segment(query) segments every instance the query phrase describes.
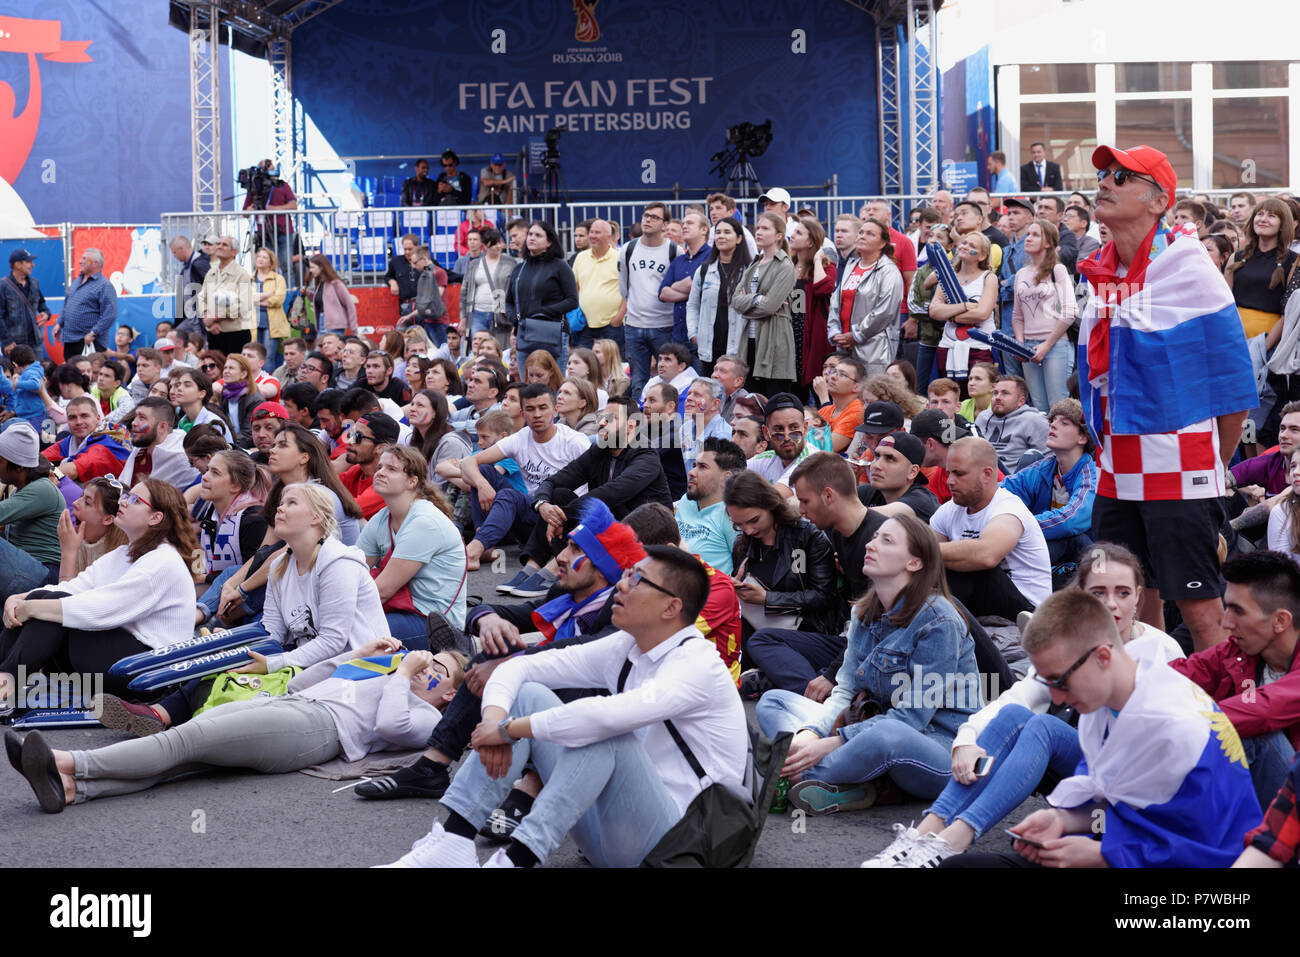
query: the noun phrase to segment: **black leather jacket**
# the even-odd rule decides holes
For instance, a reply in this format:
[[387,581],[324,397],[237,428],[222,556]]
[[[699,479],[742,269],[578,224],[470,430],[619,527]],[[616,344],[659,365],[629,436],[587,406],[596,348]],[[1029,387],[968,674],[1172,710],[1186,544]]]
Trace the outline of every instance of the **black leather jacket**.
[[[797,613],[801,616],[798,629],[832,635],[841,633],[847,609],[836,590],[836,569],[834,552],[826,535],[806,519],[801,518],[794,524],[778,525],[774,547],[777,558],[771,581],[760,581],[767,590],[764,609],[771,614]],[[747,558],[756,560],[758,551],[764,548],[755,540],[751,540],[748,551],[737,551],[736,564]],[[797,555],[804,556],[798,563],[793,557]]]

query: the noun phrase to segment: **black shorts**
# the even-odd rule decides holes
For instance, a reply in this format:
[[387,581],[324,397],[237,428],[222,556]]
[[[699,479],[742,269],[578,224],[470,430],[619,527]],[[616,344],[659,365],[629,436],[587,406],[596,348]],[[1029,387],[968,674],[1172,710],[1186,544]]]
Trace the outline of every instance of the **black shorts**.
[[1218,498],[1158,501],[1124,501],[1099,496],[1095,499],[1092,516],[1094,541],[1119,544],[1129,548],[1142,562],[1149,584],[1153,584],[1163,599],[1186,600],[1220,598],[1223,592],[1218,554],[1219,530],[1224,518],[1223,508]]

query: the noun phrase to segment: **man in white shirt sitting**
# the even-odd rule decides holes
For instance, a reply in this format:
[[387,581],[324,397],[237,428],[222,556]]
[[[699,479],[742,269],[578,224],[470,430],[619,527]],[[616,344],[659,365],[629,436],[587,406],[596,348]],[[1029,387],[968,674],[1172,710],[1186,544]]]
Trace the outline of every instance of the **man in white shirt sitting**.
[[950,590],[976,617],[998,616],[1013,622],[1021,611],[1031,611],[1051,593],[1051,566],[1048,548],[1039,524],[1020,499],[997,483],[997,452],[988,441],[972,436],[953,442],[948,455],[948,480],[953,499],[939,507],[929,522],[938,536]]
[[[748,739],[744,711],[725,664],[693,624],[709,595],[709,578],[699,560],[671,546],[649,546],[646,556],[624,575],[617,587],[611,620],[620,631],[590,643],[510,660],[495,669],[483,690],[482,721],[470,739],[478,756],[467,759],[441,801],[449,813],[396,864],[405,867],[478,867],[474,837],[529,762],[540,774],[545,786],[509,841],[485,867],[533,866],[546,858],[570,835],[595,866],[636,866],[658,843],[710,781],[742,794]],[[550,688],[606,686],[611,694],[562,703]]]

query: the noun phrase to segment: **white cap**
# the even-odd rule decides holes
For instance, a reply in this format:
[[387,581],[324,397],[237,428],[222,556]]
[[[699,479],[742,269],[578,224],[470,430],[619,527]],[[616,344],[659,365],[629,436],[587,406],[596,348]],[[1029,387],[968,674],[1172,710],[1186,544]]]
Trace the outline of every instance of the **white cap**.
[[24,420],[16,420],[0,433],[0,457],[19,467],[32,468],[37,466],[39,459],[39,440],[33,427]]
[[778,187],[770,189],[765,192],[759,197],[760,201],[769,201],[775,203],[783,203],[789,206],[792,202],[791,197],[787,190]]

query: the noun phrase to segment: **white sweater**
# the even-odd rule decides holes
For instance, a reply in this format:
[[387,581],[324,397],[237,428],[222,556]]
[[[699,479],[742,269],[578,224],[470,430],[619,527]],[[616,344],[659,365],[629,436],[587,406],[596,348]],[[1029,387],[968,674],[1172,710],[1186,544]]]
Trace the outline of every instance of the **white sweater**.
[[104,631],[122,627],[150,648],[158,648],[192,636],[194,629],[194,581],[188,565],[172,545],[164,542],[133,563],[127,556],[129,546],[124,545],[102,556],[77,576],[56,587],[71,594],[62,600],[62,619],[65,627],[88,631]]
[[[1051,693],[1049,688],[1034,679],[1035,669],[1031,665],[1025,677],[969,718],[959,729],[953,741],[952,749],[967,745],[976,745],[978,737],[1003,707],[1013,704],[1022,706],[1036,714],[1045,713],[1051,705]],[[1165,662],[1185,656],[1175,640],[1164,632],[1149,625],[1138,622],[1133,626],[1137,634],[1126,643],[1125,648],[1130,656],[1138,660],[1149,658]]]

